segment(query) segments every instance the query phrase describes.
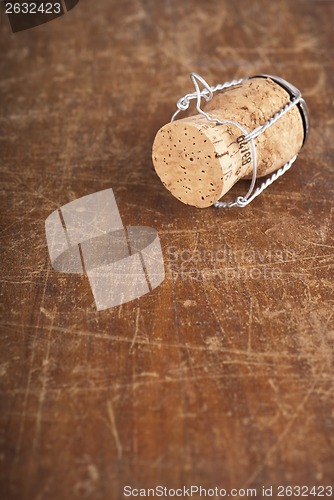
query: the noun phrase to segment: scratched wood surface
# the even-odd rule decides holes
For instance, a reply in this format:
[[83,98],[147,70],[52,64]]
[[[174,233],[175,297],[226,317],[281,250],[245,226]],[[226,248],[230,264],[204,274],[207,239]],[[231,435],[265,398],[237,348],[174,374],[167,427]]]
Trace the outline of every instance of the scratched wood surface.
[[[172,488],[196,483],[206,487],[246,488],[267,485],[326,485],[334,482],[333,291],[333,179],[334,1],[309,0],[255,1],[109,1],[90,2],[82,0],[69,14],[34,29],[12,34],[4,13],[1,22],[1,270],[1,490],[3,499],[70,499],[119,500],[125,485],[144,488],[161,484]],[[294,168],[247,208],[240,210],[195,209],[181,204],[162,186],[151,165],[151,147],[156,131],[168,121],[178,98],[192,89],[187,74],[195,69],[212,83],[259,73],[279,74],[300,88],[311,109],[312,133]],[[43,221],[53,210],[74,199],[112,186],[124,224],[153,226],[160,234],[166,269],[165,282],[150,294],[105,312],[97,312],[86,277],[62,274],[52,270],[47,250]],[[228,196],[246,192],[247,182],[243,181]]]

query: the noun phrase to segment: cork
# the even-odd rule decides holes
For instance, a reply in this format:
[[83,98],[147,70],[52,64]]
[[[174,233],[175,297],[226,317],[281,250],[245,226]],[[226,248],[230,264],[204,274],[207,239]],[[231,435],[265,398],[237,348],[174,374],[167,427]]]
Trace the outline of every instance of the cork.
[[[208,121],[201,113],[166,124],[159,130],[154,141],[152,155],[154,167],[163,184],[175,197],[184,203],[200,208],[208,207],[223,197],[240,178],[251,178],[253,170],[253,162],[250,143],[244,141],[242,131],[237,126]],[[211,101],[203,109],[213,117],[222,120],[233,120],[249,132],[262,125],[276,113],[291,101],[290,93],[269,77],[254,77],[237,86],[215,94]],[[294,106],[275,123],[255,139],[257,158],[257,177],[265,176],[277,170],[298,153],[303,144],[305,129],[300,109]]]

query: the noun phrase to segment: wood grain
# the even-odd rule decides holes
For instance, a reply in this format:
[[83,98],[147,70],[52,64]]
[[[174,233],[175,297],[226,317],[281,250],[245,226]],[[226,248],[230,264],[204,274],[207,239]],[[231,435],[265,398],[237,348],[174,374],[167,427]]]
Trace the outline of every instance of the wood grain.
[[[4,14],[1,23],[1,234],[1,447],[1,498],[26,500],[123,499],[123,486],[144,487],[200,484],[204,487],[244,488],[283,484],[330,484],[334,482],[333,295],[333,91],[334,1],[207,1],[101,0],[97,2],[80,1],[70,13],[34,29],[12,34]],[[151,149],[156,132],[171,116],[177,98],[191,88],[188,73],[196,70],[212,83],[260,73],[278,74],[300,88],[310,107],[312,132],[294,168],[244,210],[196,209],[178,202],[163,186],[152,168]],[[87,279],[54,272],[47,254],[44,221],[53,210],[74,199],[112,186],[124,224],[153,226],[160,234],[166,265],[166,280],[148,296],[104,312],[97,313]],[[247,191],[248,181],[241,181],[230,190],[231,199]]]

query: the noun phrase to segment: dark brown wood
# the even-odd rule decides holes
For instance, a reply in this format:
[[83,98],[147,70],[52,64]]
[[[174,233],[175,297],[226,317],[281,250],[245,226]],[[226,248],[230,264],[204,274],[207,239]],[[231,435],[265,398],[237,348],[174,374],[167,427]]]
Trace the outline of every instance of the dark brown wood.
[[[124,485],[146,488],[161,484],[171,488],[195,483],[204,487],[248,488],[261,486],[330,484],[334,483],[333,297],[333,91],[334,1],[309,0],[255,1],[80,1],[72,11],[48,24],[13,34],[3,13],[1,27],[1,229],[2,357],[0,368],[2,391],[1,430],[2,498],[23,500],[122,499]],[[152,169],[151,148],[155,133],[173,114],[176,99],[192,88],[187,74],[195,69],[212,83],[259,73],[278,74],[300,88],[310,107],[312,132],[294,168],[244,210],[196,209],[182,204],[165,189]],[[146,225],[156,228],[162,240],[167,279],[149,295],[110,310],[97,313],[86,277],[62,274],[52,270],[47,251],[43,222],[53,210],[74,199],[112,186],[125,225]],[[240,181],[226,197],[247,191],[248,181]]]

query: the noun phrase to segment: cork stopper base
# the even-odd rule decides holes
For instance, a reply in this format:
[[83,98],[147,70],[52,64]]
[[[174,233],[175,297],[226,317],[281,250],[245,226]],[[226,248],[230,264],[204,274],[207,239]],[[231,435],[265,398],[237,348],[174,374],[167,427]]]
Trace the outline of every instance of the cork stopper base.
[[[205,111],[217,118],[221,119],[225,118],[235,120],[248,131],[250,131],[263,124],[286,105],[290,102],[290,95],[285,89],[269,78],[261,78],[257,77],[248,80],[239,87],[232,88],[227,91],[216,94],[212,100],[205,107]],[[277,170],[298,153],[302,146],[304,138],[304,127],[300,111],[297,107],[293,107],[275,123],[255,140],[257,155],[257,177],[267,176]],[[242,177],[248,179],[252,177],[253,168],[251,162],[247,171]]]

